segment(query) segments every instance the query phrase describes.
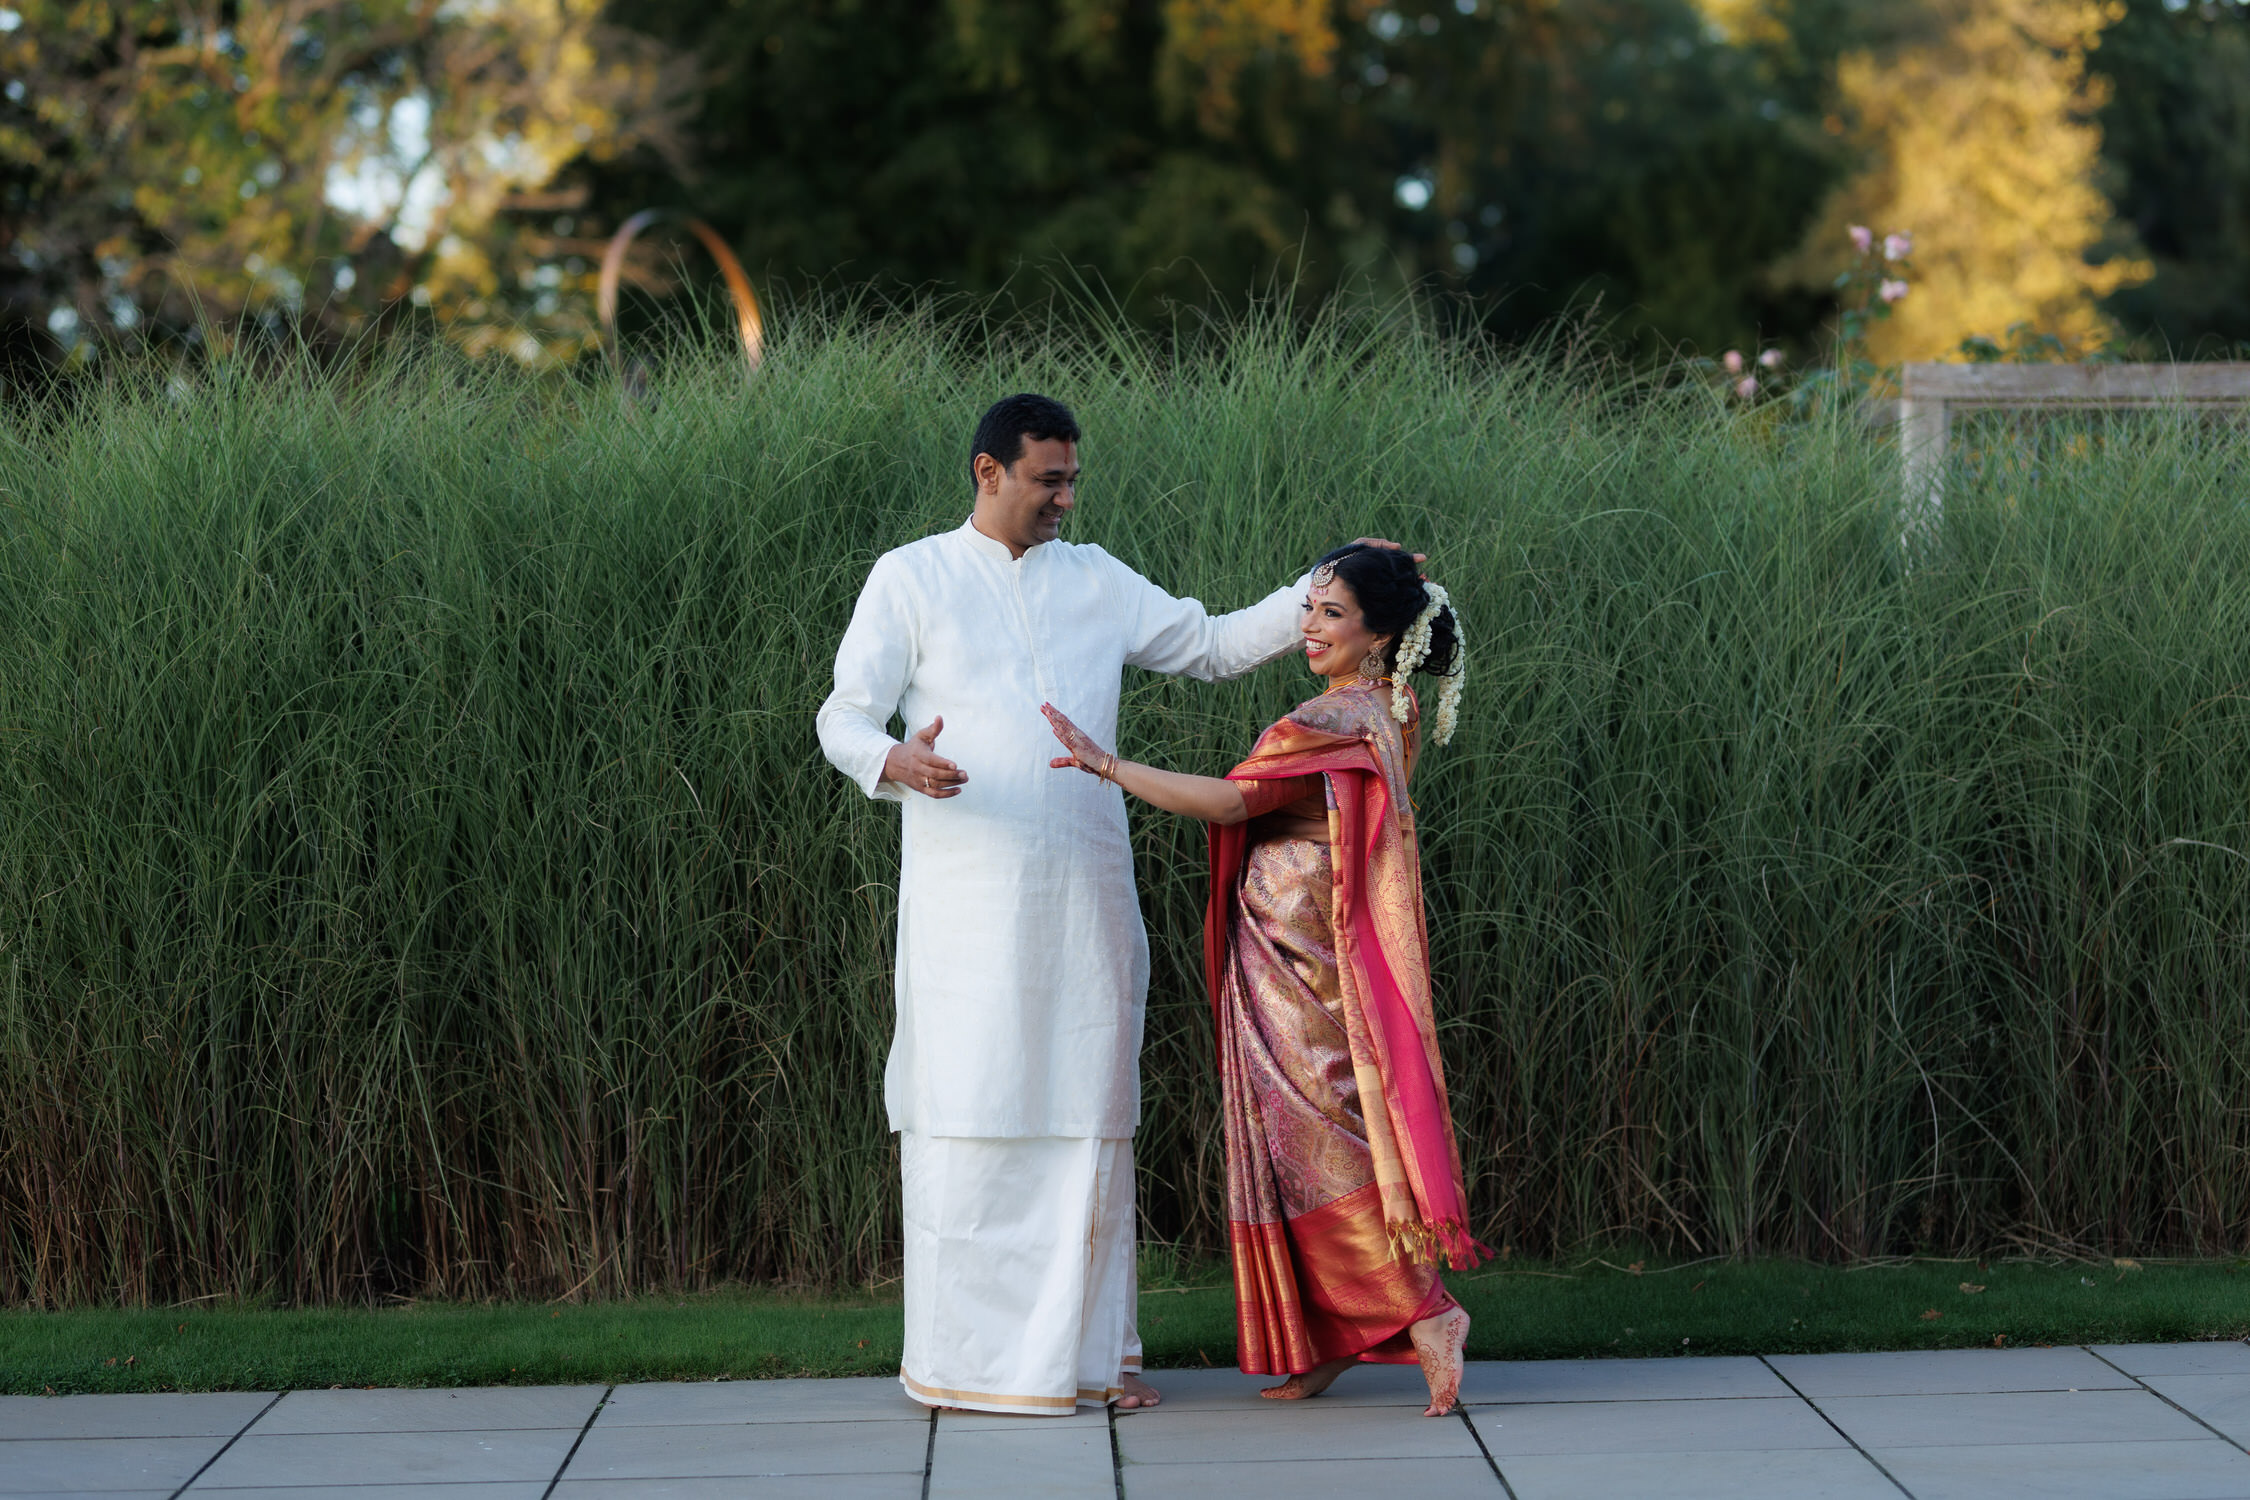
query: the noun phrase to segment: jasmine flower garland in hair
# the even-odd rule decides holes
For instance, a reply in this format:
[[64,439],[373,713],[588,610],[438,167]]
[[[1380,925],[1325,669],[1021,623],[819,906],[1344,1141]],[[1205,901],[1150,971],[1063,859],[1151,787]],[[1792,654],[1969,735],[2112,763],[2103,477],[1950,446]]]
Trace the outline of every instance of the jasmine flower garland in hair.
[[[1398,649],[1394,674],[1401,681],[1420,668],[1430,653],[1432,628],[1439,614],[1450,609],[1450,595],[1442,585],[1424,580],[1426,604],[1402,638]],[[1458,706],[1466,675],[1466,649],[1459,615],[1454,611],[1455,655],[1452,672],[1445,677],[1431,725],[1433,742],[1441,747],[1450,741],[1457,724]],[[1392,714],[1403,725],[1408,717],[1407,696],[1401,692],[1393,696]]]

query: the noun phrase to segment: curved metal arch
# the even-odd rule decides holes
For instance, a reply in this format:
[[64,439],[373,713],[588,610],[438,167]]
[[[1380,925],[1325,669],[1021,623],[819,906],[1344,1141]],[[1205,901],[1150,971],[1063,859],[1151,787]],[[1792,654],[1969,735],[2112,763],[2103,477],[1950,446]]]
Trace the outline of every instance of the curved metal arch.
[[747,367],[754,372],[763,360],[763,327],[759,306],[740,262],[716,231],[699,218],[669,210],[653,208],[636,213],[621,224],[605,248],[599,274],[597,304],[603,338],[612,363],[622,377],[625,373],[616,320],[620,280],[626,252],[634,238],[649,226],[667,218],[676,218],[702,243],[722,271],[735,310]]

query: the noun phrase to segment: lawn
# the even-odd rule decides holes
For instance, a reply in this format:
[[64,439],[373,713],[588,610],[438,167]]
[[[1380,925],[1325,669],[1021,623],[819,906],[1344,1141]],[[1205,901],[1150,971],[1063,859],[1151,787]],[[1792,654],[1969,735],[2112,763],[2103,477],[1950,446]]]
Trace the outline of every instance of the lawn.
[[[654,1296],[588,1305],[414,1303],[378,1309],[217,1307],[0,1313],[0,1392],[15,1394],[414,1385],[438,1386],[888,1374],[898,1366],[900,1305],[883,1293],[825,1297],[736,1288],[689,1296]],[[1479,1359],[1780,1353],[2250,1337],[2250,1262],[2107,1264],[1909,1260],[1841,1268],[1786,1260],[1660,1263],[1612,1255],[1548,1264],[1503,1264],[1450,1282],[1476,1320],[1469,1353]],[[1154,1368],[1229,1364],[1233,1356],[1231,1298],[1214,1277],[1143,1292],[1141,1329]]]

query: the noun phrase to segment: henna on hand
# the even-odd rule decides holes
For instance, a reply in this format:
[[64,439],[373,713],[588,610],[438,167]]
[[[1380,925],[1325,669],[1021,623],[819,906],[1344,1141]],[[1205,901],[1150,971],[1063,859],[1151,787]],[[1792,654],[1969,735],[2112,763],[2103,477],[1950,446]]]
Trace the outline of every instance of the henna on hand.
[[1103,775],[1105,766],[1114,765],[1114,758],[1051,703],[1042,703],[1041,709],[1056,736],[1070,753],[1068,759],[1058,758],[1050,763],[1057,768],[1073,765],[1090,774]]

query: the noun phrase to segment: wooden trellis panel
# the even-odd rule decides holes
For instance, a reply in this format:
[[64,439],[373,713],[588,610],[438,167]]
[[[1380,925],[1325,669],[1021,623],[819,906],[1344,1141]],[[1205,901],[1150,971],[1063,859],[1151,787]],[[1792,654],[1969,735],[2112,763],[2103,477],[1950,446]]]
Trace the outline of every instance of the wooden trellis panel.
[[1952,413],[1965,410],[2045,408],[2054,409],[2211,408],[2250,405],[2250,363],[1979,365],[1910,362],[1904,368],[1899,424],[1906,515],[1910,534],[1935,521],[1942,507],[1944,469]]

